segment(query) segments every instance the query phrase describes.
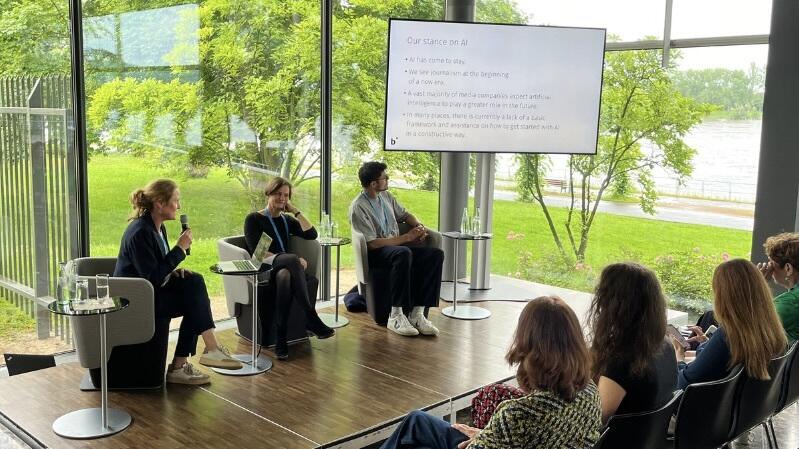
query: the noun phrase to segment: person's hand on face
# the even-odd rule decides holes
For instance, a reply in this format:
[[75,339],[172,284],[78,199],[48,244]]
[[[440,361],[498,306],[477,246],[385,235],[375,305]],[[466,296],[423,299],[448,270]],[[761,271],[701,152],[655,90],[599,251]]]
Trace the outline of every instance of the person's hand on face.
[[770,259],[768,262],[760,263],[756,264],[758,269],[763,275],[767,280],[771,280],[773,276],[774,270],[773,263]]

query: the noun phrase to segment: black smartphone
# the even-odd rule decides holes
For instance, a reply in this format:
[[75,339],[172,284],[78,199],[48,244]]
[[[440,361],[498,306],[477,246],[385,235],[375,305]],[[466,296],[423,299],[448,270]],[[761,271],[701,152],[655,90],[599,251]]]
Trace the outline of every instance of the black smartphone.
[[686,339],[679,331],[676,327],[670,324],[667,324],[667,334],[677,340],[680,344],[685,350],[690,350],[691,344]]

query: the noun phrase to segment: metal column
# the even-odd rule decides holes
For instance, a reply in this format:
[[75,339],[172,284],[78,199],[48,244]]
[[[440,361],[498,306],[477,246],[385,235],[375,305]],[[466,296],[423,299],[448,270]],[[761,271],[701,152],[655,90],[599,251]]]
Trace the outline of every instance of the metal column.
[[[475,207],[480,209],[480,233],[492,233],[494,181],[495,175],[495,154],[491,153],[478,154],[478,159],[475,192]],[[473,242],[470,289],[477,290],[485,290],[490,288],[491,247],[493,239],[487,240],[477,240]]]
[[[439,202],[439,231],[460,231],[461,214],[468,203],[469,183],[469,163],[470,155],[462,153],[441,153],[441,172]],[[474,22],[475,0],[447,0],[445,8],[445,20],[449,21]],[[455,254],[449,245],[444,245],[445,258],[442,272],[444,280],[453,280],[446,277],[454,271],[453,262],[458,267],[464,267],[457,274],[459,278],[465,275],[466,265],[466,248],[464,242],[457,242],[460,250],[458,256],[461,260],[455,261]]]

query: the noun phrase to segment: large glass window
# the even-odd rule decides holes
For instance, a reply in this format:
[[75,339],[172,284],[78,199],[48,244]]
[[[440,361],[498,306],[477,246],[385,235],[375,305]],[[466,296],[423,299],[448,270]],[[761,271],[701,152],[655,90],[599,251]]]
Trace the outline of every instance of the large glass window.
[[673,39],[724,36],[768,34],[770,29],[771,15],[771,1],[730,0],[705,0],[701,1],[681,0],[674,0],[673,5],[672,28],[671,36]]
[[77,255],[76,171],[71,94],[68,2],[59,0],[45,3],[31,1],[0,1],[0,130],[0,353],[29,353],[50,354],[72,349],[72,343],[67,319],[47,312],[46,306],[56,295],[57,263]]
[[[194,237],[191,255],[181,266],[205,275],[216,320],[228,316],[221,277],[209,274],[207,268],[218,260],[216,242],[219,238],[242,234],[245,215],[265,207],[264,186],[272,176],[283,176],[295,183],[294,202],[310,217],[318,215],[319,149],[317,134],[319,107],[319,6],[317,1],[278,2],[265,0],[244,2],[218,1],[148,3],[146,8],[102,2],[87,2],[84,7],[84,30],[90,158],[89,169],[90,238],[92,256],[115,256],[132,207],[128,200],[130,193],[153,179],[167,177],[179,182],[183,213],[188,214]],[[180,233],[179,221],[166,222],[171,245]]]

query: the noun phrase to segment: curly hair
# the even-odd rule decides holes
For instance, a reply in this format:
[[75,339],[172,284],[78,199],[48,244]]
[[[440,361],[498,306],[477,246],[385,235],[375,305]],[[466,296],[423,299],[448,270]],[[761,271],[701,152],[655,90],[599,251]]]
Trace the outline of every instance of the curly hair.
[[767,256],[781,267],[784,267],[786,263],[790,263],[795,268],[799,268],[799,233],[784,232],[774,236],[768,237],[763,246]]
[[178,187],[174,180],[168,179],[158,179],[148,183],[145,187],[134,190],[130,196],[130,202],[133,207],[133,211],[129,217],[129,221],[151,212],[156,202],[166,203],[171,199]]
[[615,263],[605,267],[602,272],[588,314],[591,340],[592,370],[594,379],[598,379],[612,362],[621,362],[628,365],[632,374],[639,375],[643,373],[650,359],[661,347],[666,331],[666,312],[665,299],[655,273],[643,266],[635,263]]
[[528,392],[539,390],[548,391],[557,395],[566,401],[572,402],[579,391],[586,387],[590,380],[590,358],[578,319],[574,311],[561,299],[555,296],[543,296],[531,300],[524,308],[519,318],[513,341],[506,355],[506,359],[510,365],[518,365],[516,377],[521,388]]

